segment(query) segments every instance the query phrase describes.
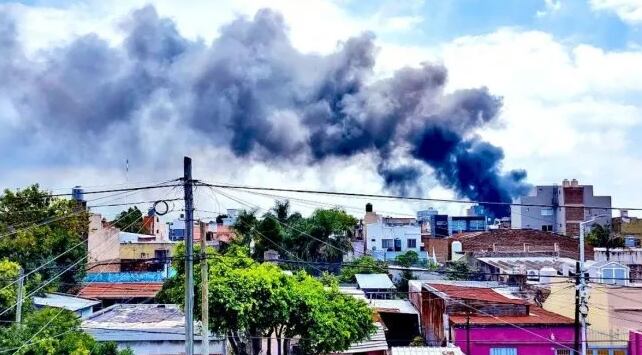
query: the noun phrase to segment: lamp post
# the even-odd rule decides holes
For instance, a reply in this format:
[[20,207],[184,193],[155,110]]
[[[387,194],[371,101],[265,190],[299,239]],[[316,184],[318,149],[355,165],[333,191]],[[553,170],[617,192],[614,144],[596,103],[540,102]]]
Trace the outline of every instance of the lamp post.
[[610,217],[610,215],[603,214],[594,216],[590,220],[584,221],[579,223],[579,240],[580,248],[579,252],[580,258],[580,282],[579,286],[580,304],[581,332],[581,355],[587,355],[587,324],[588,308],[587,299],[588,294],[585,264],[585,235],[586,225],[595,223],[598,218],[603,217]]

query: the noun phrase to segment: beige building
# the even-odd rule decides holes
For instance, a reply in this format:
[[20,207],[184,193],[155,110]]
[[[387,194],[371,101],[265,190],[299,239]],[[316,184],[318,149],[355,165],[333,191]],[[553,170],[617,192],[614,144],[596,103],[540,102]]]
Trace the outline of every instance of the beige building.
[[[589,310],[588,317],[589,328],[588,335],[589,348],[596,350],[595,354],[601,354],[598,349],[611,349],[614,354],[626,354],[621,349],[626,349],[629,329],[638,329],[642,319],[642,287],[629,286],[625,287],[595,283],[591,283],[590,288],[590,295],[588,305]],[[543,304],[544,309],[569,317],[574,319],[574,310],[575,288],[573,283],[558,281],[550,285],[551,293]]]
[[172,256],[176,242],[160,239],[158,236],[124,232],[104,221],[100,214],[92,214],[90,218],[90,226],[88,236],[88,251],[87,272],[91,273],[102,272],[141,271],[161,271],[168,262],[168,258]]

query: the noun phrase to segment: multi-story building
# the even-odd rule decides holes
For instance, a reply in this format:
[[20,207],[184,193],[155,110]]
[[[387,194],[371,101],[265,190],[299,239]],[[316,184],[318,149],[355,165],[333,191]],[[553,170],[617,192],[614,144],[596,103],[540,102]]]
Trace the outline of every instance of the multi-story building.
[[367,243],[369,252],[378,259],[385,260],[392,260],[398,255],[410,250],[417,252],[423,258],[427,255],[421,255],[423,252],[423,247],[421,239],[421,227],[417,220],[412,218],[381,217],[374,223],[366,224],[366,234],[368,239]]
[[521,205],[511,207],[511,224],[513,229],[534,229],[553,232],[570,236],[578,236],[580,222],[595,219],[596,223],[603,224],[609,224],[611,220],[611,196],[594,196],[593,185],[580,185],[577,180],[572,180],[564,180],[561,186],[556,185],[536,186],[532,191],[530,195],[517,198],[514,202]]

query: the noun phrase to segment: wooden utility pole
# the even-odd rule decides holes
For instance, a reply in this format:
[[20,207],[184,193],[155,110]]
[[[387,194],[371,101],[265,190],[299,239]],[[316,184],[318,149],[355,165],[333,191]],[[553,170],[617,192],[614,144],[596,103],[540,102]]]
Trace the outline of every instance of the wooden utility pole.
[[193,307],[194,297],[193,262],[193,230],[194,226],[193,217],[193,191],[192,168],[192,162],[190,157],[184,157],[184,175],[183,179],[184,187],[185,219],[185,311],[185,355],[193,355],[194,335],[193,323],[194,313]]
[[202,338],[201,345],[202,355],[209,355],[209,342],[208,319],[208,268],[206,250],[207,249],[205,224],[200,220],[200,243],[201,251],[200,256],[201,278],[201,300]]

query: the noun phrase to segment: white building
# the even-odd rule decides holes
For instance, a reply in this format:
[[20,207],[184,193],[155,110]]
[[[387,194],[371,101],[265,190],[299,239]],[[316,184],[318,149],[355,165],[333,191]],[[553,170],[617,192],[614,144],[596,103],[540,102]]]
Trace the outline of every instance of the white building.
[[410,250],[417,252],[422,259],[426,259],[428,255],[424,252],[421,237],[421,226],[416,219],[410,218],[378,217],[375,222],[366,224],[367,247],[369,253],[378,259],[383,260],[394,260],[397,255],[404,253]]

